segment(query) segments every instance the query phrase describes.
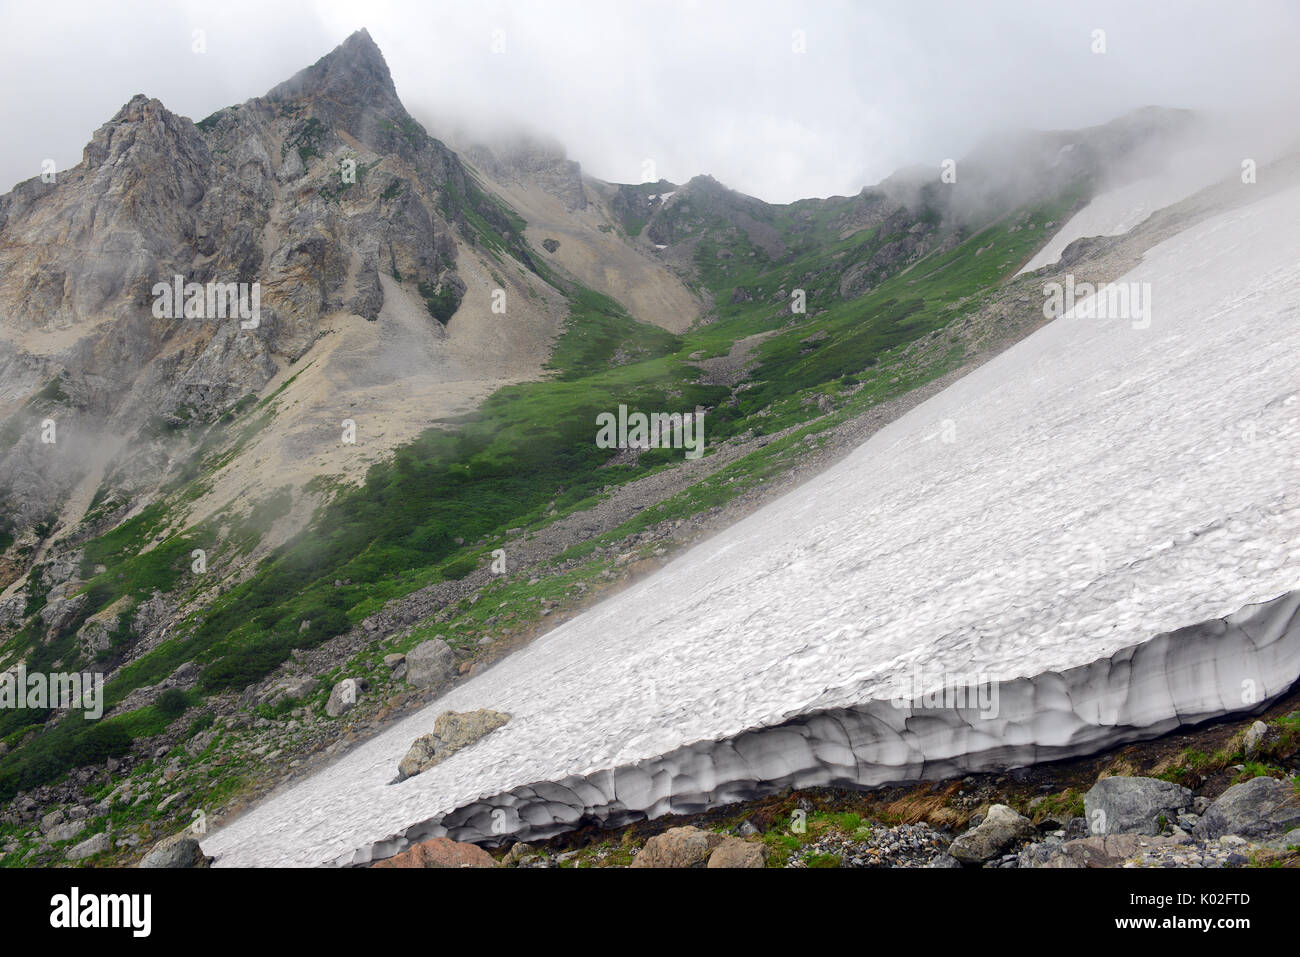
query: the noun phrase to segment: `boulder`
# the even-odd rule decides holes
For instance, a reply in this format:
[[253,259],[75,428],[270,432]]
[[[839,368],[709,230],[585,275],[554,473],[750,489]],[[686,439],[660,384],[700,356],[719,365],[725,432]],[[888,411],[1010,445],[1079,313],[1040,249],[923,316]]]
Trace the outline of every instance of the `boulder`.
[[100,832],[69,849],[66,856],[69,861],[78,861],[108,851],[111,847],[109,835],[105,832]]
[[709,855],[707,868],[765,868],[769,848],[760,843],[746,841],[736,837],[726,837]]
[[1300,795],[1293,784],[1268,777],[1257,777],[1227,789],[1206,811],[1193,832],[1198,839],[1211,840],[1227,835],[1235,835],[1255,841],[1285,847],[1288,833],[1300,827]]
[[1267,736],[1269,729],[1266,723],[1256,720],[1245,733],[1243,740],[1243,751],[1248,756],[1253,756],[1258,752],[1261,744]]
[[197,839],[189,832],[181,832],[162,840],[153,846],[138,864],[139,868],[153,869],[162,868],[205,868],[211,865],[213,858],[204,855]]
[[196,757],[208,748],[217,739],[218,731],[214,728],[199,732],[192,738],[185,743],[184,748],[188,755],[192,757]]
[[979,825],[967,831],[954,840],[947,851],[952,857],[965,864],[980,864],[1000,856],[1018,843],[1029,840],[1036,836],[1037,832],[1031,821],[1006,805],[994,804]]
[[1090,835],[1136,834],[1155,835],[1161,831],[1161,819],[1170,824],[1175,823],[1180,813],[1191,811],[1194,806],[1194,797],[1191,791],[1172,782],[1146,777],[1107,777],[1099,780],[1084,796],[1085,813]]
[[355,706],[358,695],[358,689],[357,682],[351,678],[345,678],[334,685],[326,704],[326,714],[331,717],[338,717],[348,712]]
[[406,680],[412,685],[418,687],[437,687],[450,681],[455,675],[457,670],[454,652],[446,642],[440,639],[431,639],[418,645],[407,653],[405,662],[407,666]]
[[398,772],[398,780],[405,780],[420,773],[438,763],[437,752],[438,741],[435,735],[428,734],[420,737],[415,740],[399,763]]
[[374,864],[378,868],[482,868],[495,866],[495,861],[486,851],[473,844],[457,842],[445,837],[440,837],[414,845],[400,854]]
[[306,675],[295,675],[277,679],[263,692],[257,698],[259,704],[274,706],[287,699],[298,700],[304,699],[315,693],[319,686],[319,681],[313,677]]
[[85,828],[85,821],[73,821],[57,825],[46,832],[46,836],[51,843],[71,840],[79,835]]
[[399,764],[399,780],[403,780],[420,773],[440,763],[458,751],[464,749],[509,721],[511,715],[487,709],[480,709],[472,712],[443,712],[436,718],[433,732],[417,738]]
[[641,850],[635,856],[630,866],[634,868],[681,868],[706,867],[713,850],[727,839],[723,835],[688,826],[670,829],[649,839]]
[[503,865],[516,865],[526,858],[536,853],[536,849],[533,845],[523,842],[517,842],[511,846],[502,859]]
[[48,636],[57,634],[69,626],[75,619],[88,600],[88,595],[83,593],[67,598],[49,600],[39,614]]

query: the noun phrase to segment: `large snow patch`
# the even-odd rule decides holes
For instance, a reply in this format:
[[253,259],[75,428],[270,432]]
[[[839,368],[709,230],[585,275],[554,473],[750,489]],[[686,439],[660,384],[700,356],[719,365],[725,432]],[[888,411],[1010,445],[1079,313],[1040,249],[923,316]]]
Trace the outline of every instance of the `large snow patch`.
[[[781,783],[831,781],[870,783],[1075,753],[1262,702],[1286,689],[1300,673],[1300,637],[1294,597],[1300,564],[1300,188],[1202,222],[1151,250],[1125,281],[1152,284],[1150,326],[1123,319],[1059,318],[881,431],[835,467],[527,648],[204,840],[220,864],[360,863],[449,829],[453,836],[483,840],[550,833],[586,816],[611,820],[734,799]],[[508,711],[511,723],[429,771],[391,786],[398,760],[443,709]],[[913,675],[923,684],[986,680],[1000,691],[996,714],[890,705]]]

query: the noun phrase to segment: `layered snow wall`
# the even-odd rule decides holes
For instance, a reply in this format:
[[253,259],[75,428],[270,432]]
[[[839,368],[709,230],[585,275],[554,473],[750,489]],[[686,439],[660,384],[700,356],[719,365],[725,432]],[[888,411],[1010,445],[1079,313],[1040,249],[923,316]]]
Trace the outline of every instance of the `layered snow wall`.
[[[618,821],[726,802],[789,785],[883,783],[1074,755],[1228,712],[1253,709],[1290,687],[1300,673],[1300,490],[1300,188],[1202,222],[1151,250],[1124,282],[1149,283],[1150,318],[1059,318],[884,429],[833,468],[523,650],[208,837],[202,844],[223,865],[348,864],[386,856],[431,835],[486,841],[551,834],[585,820]],[[424,774],[392,785],[397,761],[443,710],[506,710],[512,722]],[[941,689],[971,692],[963,707],[948,707]]]

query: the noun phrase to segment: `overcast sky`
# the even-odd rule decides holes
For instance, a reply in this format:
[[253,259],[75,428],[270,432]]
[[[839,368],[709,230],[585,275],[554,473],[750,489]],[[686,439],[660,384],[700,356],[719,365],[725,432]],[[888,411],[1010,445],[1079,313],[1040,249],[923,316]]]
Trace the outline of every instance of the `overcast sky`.
[[[385,54],[406,107],[437,136],[465,124],[498,127],[521,123],[554,136],[592,174],[611,181],[638,182],[648,158],[659,175],[679,183],[701,172],[768,201],[853,193],[902,166],[960,157],[983,136],[1004,127],[1071,128],[1104,121],[1135,107],[1152,104],[1220,110],[1267,109],[1300,101],[1300,3],[1190,0],[1102,0],[1088,3],[1045,0],[816,0],[800,3],[771,0],[503,0],[387,2],[380,0],[225,0],[221,2],[66,2],[56,5],[0,0],[0,192],[40,171],[42,159],[53,158],[61,170],[78,162],[89,135],[137,91],[160,98],[169,109],[197,120],[225,105],[257,96],[327,52],[364,25]],[[1093,53],[1094,30],[1105,30],[1105,53]],[[206,53],[193,52],[194,30],[204,30]]]

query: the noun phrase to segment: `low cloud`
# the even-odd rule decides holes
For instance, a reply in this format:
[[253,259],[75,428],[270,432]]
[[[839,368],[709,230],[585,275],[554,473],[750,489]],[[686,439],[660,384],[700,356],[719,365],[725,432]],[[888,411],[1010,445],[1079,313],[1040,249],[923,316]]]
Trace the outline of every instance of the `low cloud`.
[[[39,173],[42,158],[53,158],[61,169],[77,162],[88,135],[135,92],[146,92],[193,119],[262,93],[365,25],[386,55],[402,98],[435,136],[459,128],[490,130],[521,126],[551,134],[592,174],[612,181],[638,181],[646,158],[664,178],[680,182],[702,172],[768,201],[853,193],[904,166],[959,158],[989,134],[1005,128],[1068,128],[1093,125],[1148,104],[1228,112],[1270,112],[1296,103],[1300,77],[1292,67],[1300,7],[1282,0],[1242,5],[1176,0],[1042,4],[1031,0],[992,0],[978,5],[934,0],[864,4],[843,0],[806,4],[768,0],[612,4],[571,0],[439,3],[325,0],[268,4],[239,0],[223,4],[139,2],[104,8],[87,2],[58,17],[30,4],[6,3],[7,36],[0,42],[1,109],[7,144],[0,158],[0,189]],[[206,53],[192,52],[194,30],[204,30]]]

